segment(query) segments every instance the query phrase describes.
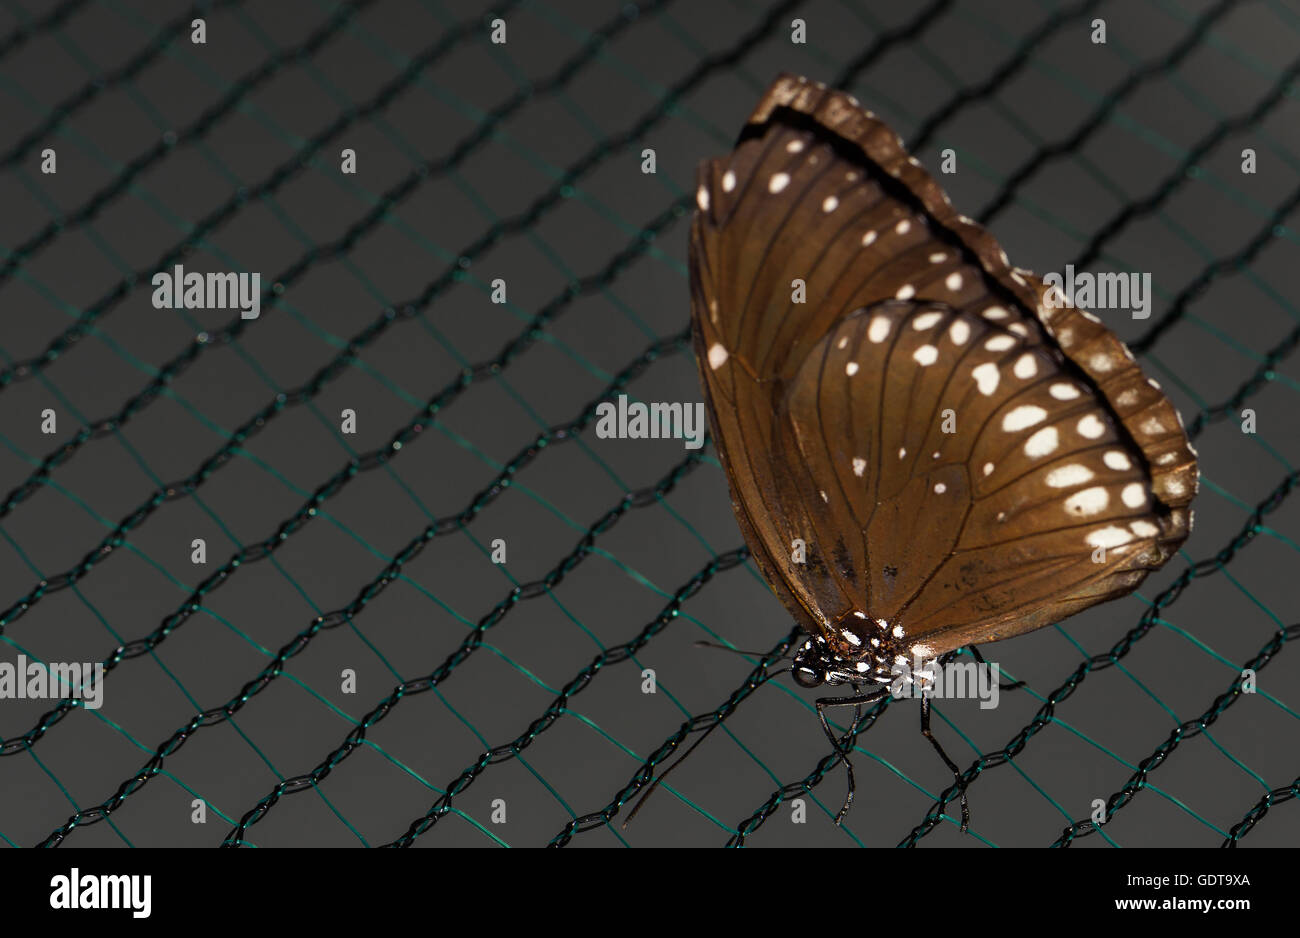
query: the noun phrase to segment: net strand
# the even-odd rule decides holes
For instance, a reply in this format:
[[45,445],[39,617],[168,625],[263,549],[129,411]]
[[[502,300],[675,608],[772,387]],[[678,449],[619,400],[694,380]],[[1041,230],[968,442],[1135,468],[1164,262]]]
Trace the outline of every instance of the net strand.
[[25,45],[33,39],[55,30],[66,23],[69,18],[82,7],[86,6],[89,0],[65,0],[46,14],[42,19],[19,25],[0,41],[0,59],[4,58]]
[[1121,102],[1148,81],[1174,71],[1189,54],[1199,48],[1207,32],[1236,6],[1236,0],[1220,0],[1217,4],[1205,11],[1196,21],[1192,29],[1165,55],[1130,72],[1124,80],[1105,94],[1102,102],[1069,137],[1038,149],[1028,160],[1011,172],[993,198],[980,213],[979,218],[985,226],[1002,213],[1012,202],[1016,191],[1044,167],[1063,157],[1077,152],[1092,134],[1108,120]]
[[[160,28],[156,36],[144,48],[122,65],[108,74],[96,77],[52,107],[47,119],[25,135],[0,158],[0,169],[8,169],[16,166],[82,108],[106,92],[136,80],[160,57],[174,39],[186,31],[195,16],[233,7],[246,0],[213,0],[213,3],[196,4],[187,12]],[[0,283],[11,271],[6,269],[0,275]],[[94,205],[94,198],[87,205]],[[91,216],[98,209],[91,209]],[[79,217],[80,211],[72,216]]]
[[1065,27],[1071,25],[1100,6],[1102,0],[1087,0],[1075,6],[1058,11],[1046,19],[1018,45],[1013,54],[986,79],[965,89],[960,90],[924,120],[911,142],[913,152],[922,151],[942,126],[964,108],[989,99],[1022,71],[1032,60],[1032,53]]
[[1229,836],[1221,846],[1226,847],[1236,847],[1240,841],[1268,812],[1270,808],[1300,796],[1300,775],[1289,786],[1271,791],[1264,795],[1231,830]]
[[[1076,269],[1087,269],[1101,254],[1103,245],[1135,220],[1156,210],[1168,200],[1190,176],[1191,172],[1203,158],[1231,134],[1250,128],[1264,121],[1279,105],[1288,100],[1294,82],[1300,75],[1300,57],[1280,74],[1272,87],[1250,110],[1235,117],[1220,122],[1191,147],[1174,170],[1146,196],[1129,201],[1123,208],[1096,230],[1082,252],[1073,262]],[[1149,346],[1156,340],[1153,334],[1147,341]]]
[[1143,354],[1151,350],[1160,337],[1180,321],[1185,315],[1191,300],[1204,293],[1220,274],[1235,271],[1254,260],[1263,249],[1274,242],[1279,236],[1282,223],[1290,213],[1300,205],[1300,186],[1297,186],[1278,206],[1249,242],[1235,254],[1220,259],[1205,268],[1197,278],[1180,291],[1163,316],[1130,346],[1136,354]]
[[[137,177],[165,157],[176,145],[204,137],[250,93],[279,72],[283,65],[302,55],[311,55],[341,30],[356,9],[375,2],[371,0],[353,0],[300,45],[269,58],[254,71],[244,76],[220,102],[208,108],[180,134],[163,136],[151,147],[128,162],[110,184],[102,188],[71,213],[53,219],[40,231],[12,250],[0,266],[0,286],[11,279],[16,271],[63,234],[88,222],[129,189]],[[119,281],[115,288],[86,310],[77,322],[67,328],[38,355],[0,369],[0,392],[16,381],[29,379],[63,356],[85,333],[87,327],[128,296],[137,282],[147,282],[154,271],[166,268],[184,256],[187,248],[240,210],[247,200],[247,192],[236,191],[224,204],[196,224],[190,236],[168,250],[155,264]],[[306,166],[306,160],[296,155],[290,162],[295,167]]]
[[[1072,822],[1051,846],[1056,847],[1068,847],[1077,839],[1099,831],[1100,825],[1107,823],[1147,785],[1147,775],[1165,761],[1181,742],[1206,732],[1218,717],[1241,698],[1244,686],[1253,681],[1253,675],[1247,675],[1246,671],[1257,672],[1268,664],[1286,642],[1300,636],[1300,623],[1278,630],[1256,655],[1242,666],[1242,670],[1224,693],[1220,694],[1202,714],[1175,727],[1161,744],[1139,764],[1137,769],[1123,787],[1106,800],[1104,818],[1100,823],[1090,819]],[[1228,839],[1235,846],[1241,834]]]

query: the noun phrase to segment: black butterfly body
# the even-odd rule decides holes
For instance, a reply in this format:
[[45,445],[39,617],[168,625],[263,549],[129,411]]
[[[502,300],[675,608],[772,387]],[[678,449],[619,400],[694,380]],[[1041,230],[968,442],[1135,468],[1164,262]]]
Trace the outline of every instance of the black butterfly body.
[[972,643],[994,641],[1030,631],[1130,591],[1167,560],[1189,534],[1197,464],[1176,410],[1117,338],[1092,315],[1067,305],[1034,275],[1011,266],[993,236],[954,210],[945,195],[889,128],[847,95],[797,77],[781,75],[767,91],[729,156],[702,164],[690,245],[693,337],[713,431],[742,533],[773,592],[810,635],[795,663],[799,683],[887,683],[901,661],[933,660]]

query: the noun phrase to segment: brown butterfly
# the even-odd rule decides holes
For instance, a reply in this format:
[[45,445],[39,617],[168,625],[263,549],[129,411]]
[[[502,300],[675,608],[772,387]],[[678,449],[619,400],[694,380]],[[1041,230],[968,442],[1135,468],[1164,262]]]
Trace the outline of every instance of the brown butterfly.
[[[848,770],[850,788],[837,824],[854,796],[852,765],[826,720],[825,707],[868,704],[890,693],[888,686],[902,663],[940,658],[966,646],[1029,632],[1131,591],[1187,539],[1197,481],[1196,460],[1175,408],[1113,333],[1028,272],[1013,267],[992,235],[952,208],[949,199],[890,129],[849,95],[785,74],[769,87],[729,156],[702,164],[690,244],[693,332],[711,425],[741,531],[771,588],[810,636],[795,656],[793,676],[801,686],[851,684],[853,696],[817,700],[822,725]],[[970,818],[961,774],[929,731],[929,698],[922,696],[922,728],[962,787],[962,831]]]

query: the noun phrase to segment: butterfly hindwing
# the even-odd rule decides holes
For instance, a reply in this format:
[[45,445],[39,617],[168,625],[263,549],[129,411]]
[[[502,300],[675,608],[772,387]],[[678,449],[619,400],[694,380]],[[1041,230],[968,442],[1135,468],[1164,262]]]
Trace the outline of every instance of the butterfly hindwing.
[[1168,525],[1153,511],[1149,476],[1127,455],[1114,419],[1055,357],[986,321],[935,302],[894,300],[850,314],[816,345],[789,385],[783,418],[797,447],[773,455],[785,474],[804,473],[809,544],[824,554],[849,553],[864,573],[845,599],[873,620],[888,622],[894,637],[944,653],[965,643],[971,627],[1015,635],[1045,615],[1050,622],[1079,607],[1128,588],[1167,557]]

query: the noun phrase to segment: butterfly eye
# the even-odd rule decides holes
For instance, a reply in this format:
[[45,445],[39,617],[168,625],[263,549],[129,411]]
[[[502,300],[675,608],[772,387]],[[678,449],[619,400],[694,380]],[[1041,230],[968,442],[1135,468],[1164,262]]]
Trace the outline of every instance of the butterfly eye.
[[804,644],[795,656],[792,666],[792,676],[796,684],[804,688],[814,688],[825,684],[828,678],[828,673],[821,650],[812,643],[812,641]]
[[801,687],[808,689],[822,686],[826,681],[827,673],[824,667],[817,664],[796,661],[792,671],[793,680]]

